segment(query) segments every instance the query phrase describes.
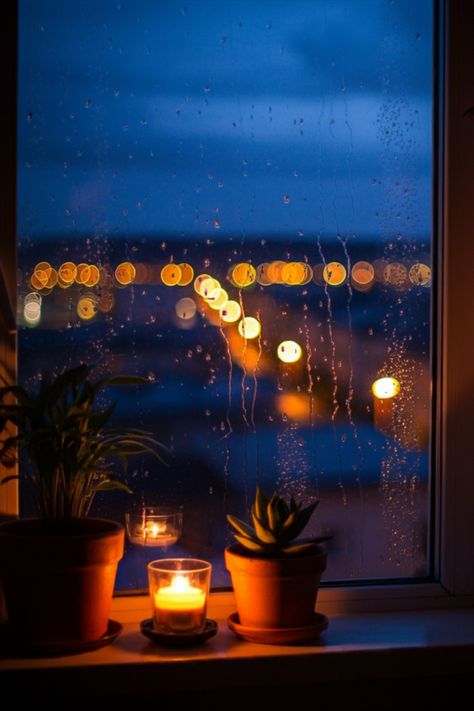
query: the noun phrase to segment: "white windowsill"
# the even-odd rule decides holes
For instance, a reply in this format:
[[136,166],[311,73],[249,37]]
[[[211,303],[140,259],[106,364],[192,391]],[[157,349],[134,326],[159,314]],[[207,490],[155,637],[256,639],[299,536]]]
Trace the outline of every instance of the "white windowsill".
[[227,627],[226,619],[233,601],[230,594],[211,594],[208,616],[219,622],[218,634],[201,646],[179,650],[155,646],[139,632],[139,621],[150,616],[147,597],[115,598],[112,616],[123,624],[123,632],[110,646],[80,655],[45,659],[4,658],[0,660],[0,681],[14,683],[17,688],[29,688],[29,679],[39,695],[43,692],[66,696],[74,689],[75,698],[90,697],[92,688],[102,695],[148,694],[159,686],[163,694],[176,688],[183,692],[196,690],[275,686],[279,684],[308,684],[420,677],[434,677],[472,673],[474,662],[474,608],[359,613],[331,615],[328,628],[318,642],[299,646],[275,646],[248,643],[237,638]]

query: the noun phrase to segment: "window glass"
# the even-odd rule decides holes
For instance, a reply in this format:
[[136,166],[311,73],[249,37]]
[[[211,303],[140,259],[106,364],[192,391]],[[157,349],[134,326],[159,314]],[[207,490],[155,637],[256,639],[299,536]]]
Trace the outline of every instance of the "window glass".
[[[182,514],[181,536],[160,547],[129,541],[119,572],[118,587],[128,589],[146,586],[146,561],[161,557],[194,556],[214,562],[213,586],[228,586],[222,551],[232,539],[224,514],[246,515],[257,485],[308,501],[321,500],[307,534],[333,534],[325,580],[367,580],[417,578],[428,575],[431,413],[431,342],[433,171],[433,10],[431,0],[281,0],[89,1],[20,0],[18,241],[19,341],[20,381],[32,388],[45,370],[58,370],[84,361],[95,365],[95,374],[129,373],[147,376],[148,385],[111,393],[118,402],[116,421],[148,429],[172,449],[169,468],[143,458],[130,464],[126,478],[134,494],[114,493],[96,499],[92,514],[122,519],[147,507],[168,507]],[[22,486],[23,513],[32,512],[27,490]]]

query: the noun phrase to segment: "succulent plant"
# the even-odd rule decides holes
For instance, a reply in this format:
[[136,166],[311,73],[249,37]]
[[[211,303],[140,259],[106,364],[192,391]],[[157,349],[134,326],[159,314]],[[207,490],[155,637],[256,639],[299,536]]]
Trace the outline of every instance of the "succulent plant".
[[329,540],[331,536],[318,537],[293,541],[303,532],[318,504],[319,500],[304,508],[291,497],[289,504],[275,492],[270,499],[257,486],[255,501],[251,508],[251,518],[252,526],[232,515],[227,515],[227,519],[236,532],[233,533],[237,541],[243,546],[254,553],[267,557],[275,557],[279,555],[296,555],[315,548],[316,544]]

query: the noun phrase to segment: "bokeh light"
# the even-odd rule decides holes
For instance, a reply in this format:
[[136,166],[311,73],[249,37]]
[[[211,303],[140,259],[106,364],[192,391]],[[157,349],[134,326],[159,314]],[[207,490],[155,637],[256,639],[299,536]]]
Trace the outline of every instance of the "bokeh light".
[[183,320],[189,320],[193,319],[195,315],[197,310],[197,306],[195,302],[192,298],[188,297],[184,297],[178,301],[175,305],[175,310],[178,317]]
[[334,261],[329,263],[324,267],[323,272],[323,277],[325,282],[329,285],[334,286],[338,286],[342,285],[345,281],[347,276],[347,271],[344,265],[339,262]]
[[238,330],[241,336],[247,339],[253,339],[259,336],[261,329],[261,325],[259,321],[255,318],[250,316],[246,316],[239,322],[238,326]]
[[240,318],[241,314],[241,308],[238,302],[233,300],[229,300],[220,310],[220,315],[223,322],[228,323],[234,323]]
[[277,352],[278,357],[282,362],[287,363],[293,363],[298,361],[301,357],[302,353],[302,349],[300,345],[296,342],[292,340],[287,340],[282,342],[278,345]]
[[392,377],[383,377],[374,381],[372,385],[372,394],[379,399],[389,399],[397,396],[400,390],[400,384],[398,380]]

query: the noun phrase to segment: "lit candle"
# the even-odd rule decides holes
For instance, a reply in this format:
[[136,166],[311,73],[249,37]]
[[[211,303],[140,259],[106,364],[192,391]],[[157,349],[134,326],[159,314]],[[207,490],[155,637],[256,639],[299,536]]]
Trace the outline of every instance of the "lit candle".
[[161,631],[178,633],[199,631],[204,627],[205,619],[206,595],[205,591],[191,585],[187,576],[177,573],[172,579],[170,585],[156,589],[154,596],[154,615],[156,628]]
[[171,531],[168,531],[166,522],[157,522],[152,520],[146,522],[143,531],[144,542],[145,546],[163,546],[172,545],[176,543],[178,539],[177,535]]

